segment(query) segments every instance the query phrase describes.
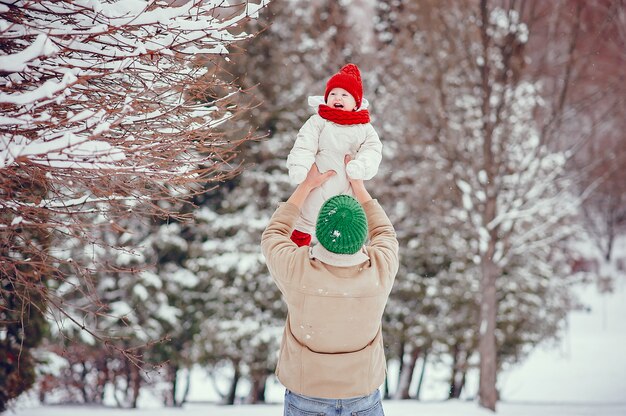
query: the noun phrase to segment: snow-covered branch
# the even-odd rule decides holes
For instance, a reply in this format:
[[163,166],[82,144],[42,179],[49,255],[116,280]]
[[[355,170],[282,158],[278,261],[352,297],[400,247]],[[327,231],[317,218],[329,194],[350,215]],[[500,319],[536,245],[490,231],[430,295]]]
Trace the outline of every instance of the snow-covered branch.
[[[252,137],[228,138],[224,125],[245,108],[238,105],[242,90],[227,80],[220,68],[234,44],[253,36],[243,31],[242,24],[255,17],[268,1],[191,0],[187,1],[131,0],[13,0],[0,3],[0,218],[0,278],[11,283],[0,288],[0,298],[14,296],[28,303],[30,290],[36,290],[51,308],[63,308],[58,315],[80,322],[68,304],[55,297],[53,287],[62,287],[68,273],[85,277],[76,283],[83,300],[94,295],[89,276],[103,267],[96,260],[107,257],[92,253],[91,261],[73,262],[70,246],[82,251],[84,246],[111,250],[124,258],[111,235],[122,233],[124,220],[155,208],[163,216],[177,216],[174,202],[210,188],[206,183],[222,181],[238,172],[231,164],[239,145]],[[84,310],[84,315],[103,313],[94,308]],[[80,301],[73,306],[83,315]],[[120,273],[120,268],[102,273]]]

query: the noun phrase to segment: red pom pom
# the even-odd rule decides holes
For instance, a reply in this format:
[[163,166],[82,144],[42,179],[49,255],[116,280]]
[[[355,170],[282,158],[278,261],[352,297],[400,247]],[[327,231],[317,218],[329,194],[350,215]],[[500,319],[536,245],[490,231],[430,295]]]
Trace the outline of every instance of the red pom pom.
[[350,63],[345,65],[345,66],[341,68],[341,72],[354,77],[360,82],[361,82],[361,77],[360,72],[357,66],[353,64]]

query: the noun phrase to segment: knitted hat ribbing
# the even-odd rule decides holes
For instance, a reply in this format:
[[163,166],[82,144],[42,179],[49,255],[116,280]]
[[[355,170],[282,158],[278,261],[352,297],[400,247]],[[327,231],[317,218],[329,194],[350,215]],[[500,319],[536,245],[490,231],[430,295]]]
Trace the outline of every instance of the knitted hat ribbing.
[[339,72],[331,77],[327,83],[324,98],[327,103],[329,92],[334,88],[342,88],[349,92],[352,95],[356,102],[357,110],[361,106],[363,91],[361,76],[359,69],[356,65],[350,63],[341,68]]
[[330,252],[340,254],[353,254],[360,250],[366,240],[368,231],[367,219],[364,211],[360,203],[354,198],[348,195],[337,195],[327,200],[321,208],[318,217],[316,227],[316,236],[320,244]]

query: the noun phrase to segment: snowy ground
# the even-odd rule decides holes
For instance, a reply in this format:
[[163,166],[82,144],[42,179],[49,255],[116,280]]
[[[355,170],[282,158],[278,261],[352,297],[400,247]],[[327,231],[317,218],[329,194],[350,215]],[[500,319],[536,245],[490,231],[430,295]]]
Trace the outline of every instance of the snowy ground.
[[[581,296],[590,308],[589,312],[572,312],[568,320],[568,329],[560,344],[550,347],[538,348],[524,363],[501,374],[499,384],[503,400],[498,405],[498,416],[626,416],[626,318],[626,279],[619,281],[613,294],[600,296],[592,286],[581,291]],[[273,404],[260,406],[222,406],[195,402],[181,409],[163,409],[158,407],[159,399],[147,396],[140,397],[140,410],[72,406],[33,407],[32,401],[24,401],[7,414],[18,416],[81,416],[88,412],[93,416],[163,416],[168,415],[201,416],[265,416],[282,414],[282,386],[274,379],[268,383],[267,398]],[[480,409],[473,400],[445,401],[446,367],[432,365],[427,368],[429,375],[423,391],[425,401],[384,401],[386,416],[488,416],[490,412]],[[190,399],[194,401],[216,401],[217,396],[205,373],[201,370],[193,372]],[[476,374],[470,374],[465,396],[472,397],[476,394]],[[241,395],[245,395],[246,386],[242,385]]]
[[499,376],[502,396],[508,400],[542,402],[559,402],[626,403],[626,279],[620,279],[613,294],[600,295],[592,288],[587,288],[581,297],[590,308],[590,312],[571,312],[568,321],[569,329],[564,335],[562,343],[553,348],[537,348],[522,365]]
[[[279,403],[274,405],[244,406],[189,405],[181,409],[148,409],[130,410],[76,407],[52,407],[23,410],[15,413],[20,416],[84,416],[87,412],[91,416],[170,416],[174,415],[199,416],[282,416],[282,407]],[[626,416],[626,404],[620,405],[580,405],[548,404],[526,404],[500,403],[497,412],[498,416]],[[388,401],[384,403],[384,411],[387,416],[485,416],[494,415],[489,411],[479,409],[474,402],[445,402],[429,403]]]

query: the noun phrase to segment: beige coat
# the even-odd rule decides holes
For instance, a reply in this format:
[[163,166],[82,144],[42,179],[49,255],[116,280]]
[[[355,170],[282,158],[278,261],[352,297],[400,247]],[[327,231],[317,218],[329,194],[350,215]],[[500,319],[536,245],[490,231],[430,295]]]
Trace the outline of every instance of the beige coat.
[[370,244],[365,247],[370,260],[354,267],[338,267],[327,265],[309,256],[309,247],[298,247],[289,238],[300,212],[295,205],[288,203],[281,204],[272,217],[262,237],[262,249],[271,275],[283,294],[288,307],[288,313],[276,373],[278,378],[285,387],[297,393],[313,397],[339,399],[372,394],[384,381],[386,366],[381,329],[381,318],[398,269],[398,244],[393,226],[376,199],[363,204],[368,220]]

